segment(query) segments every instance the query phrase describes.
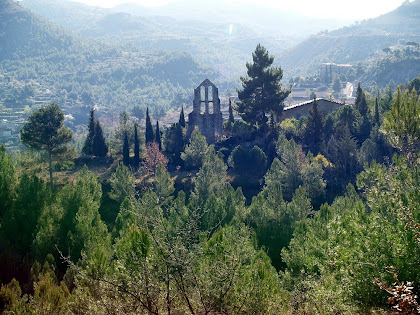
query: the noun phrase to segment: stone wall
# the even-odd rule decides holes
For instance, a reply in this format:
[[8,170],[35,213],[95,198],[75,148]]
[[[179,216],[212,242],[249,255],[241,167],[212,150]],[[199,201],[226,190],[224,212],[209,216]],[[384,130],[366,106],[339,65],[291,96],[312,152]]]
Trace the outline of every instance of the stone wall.
[[218,96],[218,89],[210,80],[206,79],[194,90],[193,111],[188,115],[187,138],[190,137],[195,127],[197,127],[206,138],[208,143],[214,143],[219,138],[220,138],[223,132],[223,120],[220,108],[220,100]]

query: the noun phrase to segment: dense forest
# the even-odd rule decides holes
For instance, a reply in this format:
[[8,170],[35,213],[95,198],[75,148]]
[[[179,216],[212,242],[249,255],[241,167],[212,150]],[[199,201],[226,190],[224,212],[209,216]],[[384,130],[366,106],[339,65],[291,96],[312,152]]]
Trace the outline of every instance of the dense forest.
[[378,89],[376,94],[367,93],[358,84],[354,106],[344,105],[326,116],[315,98],[308,117],[281,119],[285,99],[291,91],[281,85],[283,70],[273,65],[274,59],[263,46],[257,45],[238,92],[239,100],[229,104],[229,117],[219,141],[210,145],[197,128],[187,139],[184,108],[180,110],[179,121],[164,129],[151,118],[147,107],[144,128],[125,111],[121,112],[117,128],[107,138],[92,106],[87,124],[87,135],[78,154],[72,144],[72,132],[64,123],[64,114],[58,104],[43,105],[29,115],[20,132],[20,140],[29,149],[11,154],[0,146],[0,309],[7,314],[45,313],[182,314],[288,314],[388,313],[394,311],[420,313],[418,297],[420,278],[420,189],[419,180],[420,120],[419,77],[399,86],[395,91]]

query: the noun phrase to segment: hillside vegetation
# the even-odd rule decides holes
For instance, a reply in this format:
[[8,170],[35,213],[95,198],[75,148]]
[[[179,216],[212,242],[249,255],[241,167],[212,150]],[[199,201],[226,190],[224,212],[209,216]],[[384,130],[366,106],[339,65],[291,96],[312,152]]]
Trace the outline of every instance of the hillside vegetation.
[[213,72],[201,66],[186,53],[169,53],[158,51],[151,53],[144,53],[132,48],[123,48],[113,45],[85,39],[47,21],[8,0],[0,0],[0,62],[2,83],[0,93],[0,103],[9,108],[22,108],[26,105],[30,107],[47,101],[60,103],[66,112],[73,115],[75,124],[81,123],[86,118],[87,108],[97,104],[106,112],[110,110],[130,109],[135,105],[152,107],[155,116],[159,117],[171,106],[179,106],[189,99],[191,90],[201,78],[211,75]]
[[420,22],[419,18],[420,14],[420,0],[410,2],[406,2],[393,11],[379,17],[363,21],[351,26],[346,27],[330,32],[325,31],[312,36],[280,56],[278,60],[284,69],[294,75],[306,75],[318,73],[320,64],[326,62],[341,63],[345,64],[349,63],[354,65],[359,62],[362,62],[377,51],[390,46],[404,43],[408,41],[420,42]]

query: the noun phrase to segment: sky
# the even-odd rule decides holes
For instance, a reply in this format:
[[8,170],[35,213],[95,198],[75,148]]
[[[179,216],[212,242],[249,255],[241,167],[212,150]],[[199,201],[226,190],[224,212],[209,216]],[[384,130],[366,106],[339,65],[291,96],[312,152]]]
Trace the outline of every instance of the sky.
[[[403,4],[404,0],[318,0],[293,0],[289,1],[269,0],[224,0],[233,3],[244,2],[262,4],[268,7],[282,8],[294,11],[306,16],[313,17],[330,18],[334,18],[352,20],[361,20],[375,17],[388,12]],[[106,7],[112,7],[120,3],[131,2],[140,4],[146,6],[160,6],[172,2],[183,1],[181,0],[74,0],[85,4]],[[210,4],[211,1],[196,0],[199,2]]]

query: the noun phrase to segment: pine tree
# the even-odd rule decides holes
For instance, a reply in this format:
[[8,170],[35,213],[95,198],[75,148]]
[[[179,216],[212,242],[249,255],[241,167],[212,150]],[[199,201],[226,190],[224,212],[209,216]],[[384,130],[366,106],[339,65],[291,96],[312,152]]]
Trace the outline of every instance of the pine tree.
[[318,153],[320,144],[322,143],[323,136],[324,116],[322,111],[316,99],[314,99],[312,107],[309,111],[309,115],[304,137],[305,142],[310,148],[313,153],[316,154]]
[[155,141],[158,145],[159,149],[160,152],[162,150],[162,146],[161,135],[159,127],[159,123],[157,120],[156,125],[156,137]]
[[92,155],[93,153],[93,140],[95,133],[95,121],[94,112],[95,112],[94,108],[91,108],[90,112],[90,116],[88,126],[88,133],[84,146],[82,150],[83,154],[88,155]]
[[64,114],[57,104],[49,104],[51,105],[44,106],[31,114],[28,118],[28,122],[24,125],[20,131],[20,134],[22,143],[36,150],[43,151],[48,155],[50,181],[51,189],[53,189],[53,170],[52,165],[53,157],[63,157],[64,153],[69,152],[67,145],[71,140],[73,134],[71,130],[64,125]]
[[365,95],[361,87],[360,83],[359,81],[357,89],[356,94],[355,106],[358,110],[362,117],[364,117],[367,115],[368,109],[368,108]]
[[285,90],[281,88],[280,81],[284,73],[280,67],[271,67],[275,58],[270,56],[264,47],[259,44],[253,54],[253,63],[246,63],[248,78],[241,77],[242,90],[238,90],[238,96],[240,100],[235,108],[244,121],[261,126],[265,126],[267,122],[266,113],[272,111],[278,116],[280,116],[284,107],[283,103],[286,97],[290,94],[290,90]]
[[233,124],[235,121],[233,113],[232,102],[231,104],[231,100],[229,97],[229,117],[228,122]]
[[146,144],[147,144],[154,141],[153,127],[152,126],[151,120],[149,114],[149,110],[147,107],[146,116],[146,134],[145,132]]
[[140,159],[140,147],[138,133],[137,123],[135,124],[134,125],[134,167],[137,169],[139,167]]
[[179,124],[181,127],[185,128],[186,125],[184,113],[184,110],[183,105],[182,107],[179,119]]
[[92,152],[94,156],[102,157],[106,156],[108,152],[108,148],[104,137],[102,128],[99,121],[96,121],[95,126],[95,131],[93,139],[92,148]]
[[123,151],[123,161],[124,165],[128,167],[129,163],[129,145],[127,132],[124,133]]

